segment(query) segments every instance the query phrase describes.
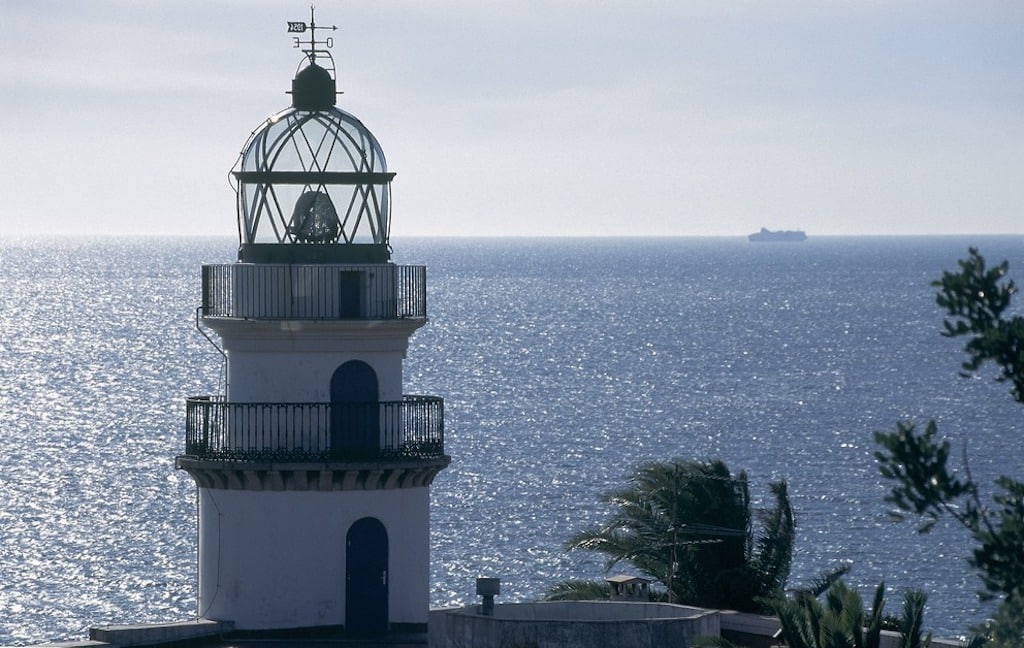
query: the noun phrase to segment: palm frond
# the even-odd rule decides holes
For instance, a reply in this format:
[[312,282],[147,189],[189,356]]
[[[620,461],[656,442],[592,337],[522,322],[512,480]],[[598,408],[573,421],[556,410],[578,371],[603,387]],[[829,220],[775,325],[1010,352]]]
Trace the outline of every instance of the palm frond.
[[611,588],[608,582],[576,580],[566,580],[550,586],[545,592],[542,600],[549,601],[586,600],[608,600],[611,596]]
[[774,506],[763,516],[761,533],[758,538],[755,552],[750,561],[760,581],[761,595],[769,595],[773,593],[781,593],[790,575],[792,555],[795,542],[796,530],[795,517],[789,500],[787,483],[784,481],[769,483],[769,489],[774,498]]
[[816,597],[822,595],[834,584],[851,571],[851,565],[844,565],[822,574],[805,587],[799,590],[808,592]]
[[912,590],[904,594],[903,615],[900,628],[901,640],[899,648],[928,648],[931,643],[931,632],[922,638],[924,610],[927,600],[927,595],[921,590]]

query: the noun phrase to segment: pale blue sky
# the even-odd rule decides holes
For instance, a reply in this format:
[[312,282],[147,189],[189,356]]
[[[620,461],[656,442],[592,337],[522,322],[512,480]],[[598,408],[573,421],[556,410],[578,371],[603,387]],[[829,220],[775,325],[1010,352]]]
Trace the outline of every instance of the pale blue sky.
[[[394,172],[393,235],[741,235],[762,227],[807,229],[811,234],[1024,233],[1024,3],[1018,1],[837,1],[463,0],[318,1],[318,22],[338,24],[333,51],[340,71],[341,107],[357,115],[377,135]],[[286,20],[307,19],[310,3],[255,0],[0,0],[0,233],[49,232],[235,234],[234,196],[226,176],[249,133],[270,114],[289,105],[290,80],[301,58],[286,32]]]

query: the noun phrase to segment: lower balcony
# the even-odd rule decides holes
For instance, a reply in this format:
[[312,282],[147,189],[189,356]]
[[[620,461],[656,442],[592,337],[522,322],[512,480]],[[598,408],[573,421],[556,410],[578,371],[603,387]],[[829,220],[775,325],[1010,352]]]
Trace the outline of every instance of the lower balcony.
[[443,398],[431,396],[405,395],[401,401],[362,403],[235,403],[218,396],[202,396],[186,399],[186,418],[185,457],[206,461],[227,462],[302,463],[349,462],[445,459]]

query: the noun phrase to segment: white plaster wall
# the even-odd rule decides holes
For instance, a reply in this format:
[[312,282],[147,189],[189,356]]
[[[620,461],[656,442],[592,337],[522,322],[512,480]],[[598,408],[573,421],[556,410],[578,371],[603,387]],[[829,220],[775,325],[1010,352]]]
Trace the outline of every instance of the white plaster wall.
[[352,523],[366,516],[379,519],[387,531],[389,542],[389,620],[393,623],[426,623],[429,605],[429,491],[425,488],[363,491],[255,491],[200,489],[199,614],[204,619],[234,621],[238,629],[290,628],[345,624],[345,538]]
[[353,360],[361,360],[373,368],[377,375],[380,401],[402,400],[402,356],[394,353],[357,352],[344,354],[317,352],[290,353],[276,352],[229,351],[229,373],[228,400],[232,402],[330,402],[330,378],[343,363]]
[[404,320],[363,322],[296,322],[288,321],[214,320],[205,322],[220,335],[222,345],[228,358],[228,400],[236,402],[329,402],[330,379],[336,369],[349,360],[363,360],[377,372],[381,401],[402,400],[402,365],[410,337],[423,321]]

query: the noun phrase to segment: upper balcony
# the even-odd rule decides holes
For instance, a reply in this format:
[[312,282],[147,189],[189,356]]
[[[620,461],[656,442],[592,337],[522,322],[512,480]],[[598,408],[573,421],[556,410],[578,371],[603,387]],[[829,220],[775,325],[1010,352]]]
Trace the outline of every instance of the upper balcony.
[[202,269],[202,313],[203,317],[282,320],[367,320],[426,319],[426,266],[407,266],[388,263],[359,265],[349,264],[288,264],[234,263],[204,265]]

